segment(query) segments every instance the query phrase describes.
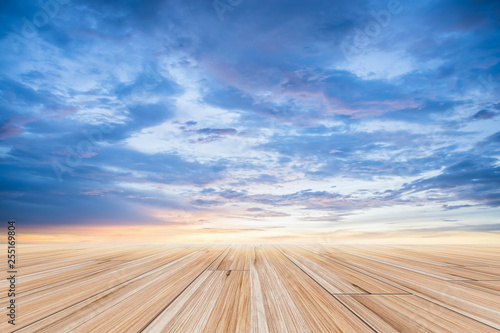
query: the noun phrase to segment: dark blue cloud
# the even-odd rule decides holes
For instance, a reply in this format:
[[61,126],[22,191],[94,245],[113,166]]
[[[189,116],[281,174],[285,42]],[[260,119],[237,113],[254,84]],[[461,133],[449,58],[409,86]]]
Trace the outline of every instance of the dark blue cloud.
[[231,128],[221,129],[204,128],[196,131],[197,133],[202,134],[207,134],[226,135],[232,135],[237,134],[237,131],[236,130]]
[[475,120],[481,120],[490,119],[498,115],[500,113],[484,109],[479,111],[475,114],[474,114],[472,118]]
[[[496,164],[497,160],[493,158],[489,158],[471,155],[466,159],[445,168],[441,174],[437,176],[418,180],[406,185],[402,191],[418,192],[438,189],[443,191],[452,197],[446,200],[470,200],[494,207],[500,206],[500,168]],[[449,209],[450,206],[444,206]]]

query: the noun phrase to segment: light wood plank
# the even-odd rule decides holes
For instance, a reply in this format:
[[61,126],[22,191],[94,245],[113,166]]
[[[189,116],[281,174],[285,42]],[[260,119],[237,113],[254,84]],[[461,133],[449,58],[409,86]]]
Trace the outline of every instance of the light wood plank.
[[490,293],[500,296],[500,280],[495,280],[497,281],[454,281],[455,283],[468,287]]
[[412,295],[406,295],[402,296],[396,295],[362,296],[338,296],[340,300],[360,316],[363,318],[379,332],[425,332],[454,333],[458,332],[481,333],[498,332],[497,330],[472,319],[458,314],[446,308]]
[[241,245],[231,245],[209,268],[209,270],[249,270],[253,260],[253,255],[252,246],[248,245]]
[[326,258],[296,246],[281,246],[283,252],[288,258],[305,272],[313,278],[332,294],[399,294],[408,293],[403,289],[398,289],[386,283],[341,265]]

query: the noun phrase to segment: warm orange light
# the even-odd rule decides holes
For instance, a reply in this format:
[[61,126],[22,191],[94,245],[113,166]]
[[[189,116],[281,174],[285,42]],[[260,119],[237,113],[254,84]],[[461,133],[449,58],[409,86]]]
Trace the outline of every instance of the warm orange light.
[[90,226],[79,225],[73,226],[61,226],[25,227],[19,238],[20,243],[293,243],[301,242],[308,243],[359,244],[366,243],[389,244],[497,244],[500,239],[500,233],[494,232],[464,232],[466,231],[428,233],[403,231],[373,232],[351,232],[343,231],[327,233],[290,231],[260,228],[220,227],[195,226],[187,224],[172,224],[174,225]]

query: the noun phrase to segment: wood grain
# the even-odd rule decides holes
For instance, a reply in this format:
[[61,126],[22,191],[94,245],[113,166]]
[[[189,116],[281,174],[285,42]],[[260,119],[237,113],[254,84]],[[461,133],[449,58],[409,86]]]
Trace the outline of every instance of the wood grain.
[[278,245],[110,245],[47,245],[23,244],[19,256],[16,302],[17,316],[15,328],[7,323],[6,309],[8,284],[6,279],[0,281],[2,307],[0,332],[230,332],[431,332],[500,332],[500,246],[409,246],[337,246],[322,244]]

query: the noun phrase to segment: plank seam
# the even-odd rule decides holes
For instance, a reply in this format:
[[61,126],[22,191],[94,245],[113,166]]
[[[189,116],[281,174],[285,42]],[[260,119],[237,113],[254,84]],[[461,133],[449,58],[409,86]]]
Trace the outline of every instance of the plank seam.
[[221,251],[221,253],[201,272],[177,295],[160,311],[140,330],[138,332],[140,333],[144,331],[149,325],[153,323],[156,318],[168,308],[185,290],[205,272],[207,271],[207,268],[211,266],[225,251]]
[[277,247],[278,251],[288,260],[294,265],[298,268],[311,279],[329,294],[341,304],[348,310],[364,323],[371,329],[375,332],[379,333],[378,332],[378,331],[362,318],[355,312],[349,307],[340,300],[333,294],[329,291],[322,285],[312,277],[300,267],[296,264],[284,253],[282,251],[279,247]]
[[[449,308],[441,304],[432,301],[424,297],[417,294],[410,293],[410,294],[421,298],[436,305],[440,306],[463,316],[471,319],[475,321],[490,327],[498,331],[500,331],[500,329],[498,329],[488,324],[476,319],[462,313]],[[341,263],[329,258],[322,255],[316,252],[314,252],[306,248],[304,248],[304,249],[313,253],[315,253],[337,263],[341,264]],[[353,254],[351,255],[369,260],[371,260],[371,259],[360,256]],[[359,273],[361,273],[371,277],[374,277],[361,272]],[[401,289],[401,288],[396,287],[396,288]],[[357,270],[353,268],[353,269],[357,271]],[[342,264],[342,265],[346,266],[343,264]]]

